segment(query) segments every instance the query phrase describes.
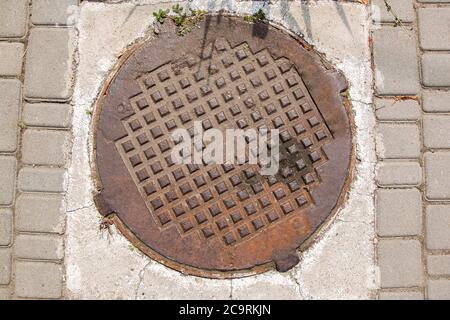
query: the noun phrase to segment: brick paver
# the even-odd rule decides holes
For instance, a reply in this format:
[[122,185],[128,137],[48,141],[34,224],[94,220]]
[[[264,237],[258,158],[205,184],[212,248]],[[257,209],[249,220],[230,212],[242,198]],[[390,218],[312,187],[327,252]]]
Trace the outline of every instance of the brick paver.
[[428,115],[424,117],[423,123],[423,127],[424,143],[426,147],[431,148],[450,148],[450,116],[438,115]]
[[420,111],[420,107],[418,101],[410,99],[406,100],[384,99],[375,99],[375,104],[376,116],[378,120],[383,121],[414,121],[419,120],[421,115]]
[[28,0],[0,0],[0,38],[16,38],[23,37],[26,32],[26,26],[28,15]]
[[33,234],[35,235],[23,234],[25,235],[18,235],[15,240],[15,253],[16,257],[26,259],[49,260],[61,260],[64,255],[63,238],[59,235]]
[[423,110],[426,112],[450,112],[450,91],[428,91],[423,93],[422,100],[423,98]]
[[16,269],[15,273],[16,275],[15,292],[18,297],[23,298],[60,298],[62,294],[62,284],[61,280],[62,276],[62,266],[55,263],[43,262],[17,261],[16,264]]
[[[412,22],[415,17],[415,11],[413,5],[413,0],[395,0],[390,3],[393,10],[403,22]],[[385,5],[384,0],[373,0],[372,4],[380,15],[380,20],[377,15],[374,17],[376,22],[394,22],[395,20],[394,16],[388,11]]]
[[401,161],[385,161],[377,164],[376,175],[376,181],[378,185],[383,186],[419,186],[422,182],[422,169],[419,163],[414,161],[409,162]]
[[31,19],[33,24],[38,25],[73,25],[74,21],[73,19],[70,19],[70,15],[76,13],[75,8],[74,10],[70,10],[71,5],[75,7],[78,5],[78,0],[34,0],[33,3],[32,14]]
[[13,213],[11,209],[9,208],[0,208],[0,246],[7,246],[11,244],[12,233],[13,229]]
[[450,250],[450,205],[428,205],[426,212],[426,238],[427,248],[432,249],[445,249]]
[[376,92],[382,95],[392,95],[396,94],[411,95],[416,94],[419,90],[418,73],[418,65],[416,51],[416,38],[413,32],[402,28],[386,27],[373,31],[373,51],[375,71],[375,82]]
[[22,138],[22,162],[25,164],[50,165],[64,165],[66,161],[66,153],[68,142],[68,135],[65,131],[28,129],[24,131]]
[[0,155],[0,177],[2,177],[2,181],[0,184],[0,205],[8,205],[12,204],[15,192],[15,181],[16,161],[15,157],[11,156],[4,156]]
[[425,53],[422,57],[422,73],[423,77],[422,82],[424,86],[435,87],[450,87],[450,54],[446,53]]
[[445,276],[449,276],[450,274],[450,255],[429,255],[427,258],[427,265],[428,271],[430,275],[441,276],[439,275]]
[[398,159],[419,158],[420,154],[420,134],[418,126],[415,124],[393,124],[383,123],[378,125],[377,148],[377,153],[381,158],[390,159]]
[[437,280],[432,279],[434,280],[429,280],[428,287],[428,291],[429,299],[434,300],[450,300],[450,280],[448,279],[435,279]]
[[0,151],[7,152],[14,152],[17,147],[17,139],[19,108],[21,104],[21,83],[17,80],[4,80],[0,79],[0,115],[1,113],[0,122]]
[[1,51],[0,60],[0,76],[18,76],[21,74],[22,66],[23,59],[24,47],[22,43],[18,43],[0,42],[0,53]]
[[30,127],[44,127],[63,128],[67,128],[70,126],[71,118],[71,106],[67,104],[43,103],[27,103],[24,107],[22,116],[22,120],[24,124]]
[[75,43],[74,42],[75,34],[73,30],[65,28],[41,28],[39,27],[32,30],[30,35],[28,49],[26,58],[24,92],[27,98],[66,100],[70,98],[71,94],[72,80],[73,75],[72,64]]
[[414,291],[398,291],[396,292],[380,292],[379,295],[379,299],[382,300],[423,300],[423,294],[422,292]]
[[416,189],[379,189],[376,194],[377,216],[377,231],[380,236],[399,236],[420,235],[422,228],[422,204],[421,193]]
[[0,285],[7,285],[10,283],[11,277],[11,256],[12,258],[11,252],[12,252],[10,248],[0,248]]
[[395,288],[421,286],[423,282],[422,261],[421,257],[422,251],[420,242],[416,240],[404,240],[382,239],[378,245],[378,257],[380,266],[381,278],[381,286],[384,288]]
[[450,30],[450,8],[420,8],[418,11],[419,31],[420,39],[420,44],[423,49],[430,50],[450,50],[450,32],[447,31]]
[[31,232],[36,232],[55,233],[62,234],[65,229],[65,208],[63,196],[59,194],[46,194],[42,193],[36,194],[25,194],[20,195],[17,199],[16,208],[16,227],[18,231]]
[[426,182],[426,196],[430,199],[450,199],[450,149],[449,152],[429,152],[425,153],[424,157],[425,167],[425,173],[427,177]]
[[36,168],[28,167],[20,170],[18,180],[19,189],[22,191],[37,192],[52,192],[59,193],[65,191],[65,170],[57,168]]

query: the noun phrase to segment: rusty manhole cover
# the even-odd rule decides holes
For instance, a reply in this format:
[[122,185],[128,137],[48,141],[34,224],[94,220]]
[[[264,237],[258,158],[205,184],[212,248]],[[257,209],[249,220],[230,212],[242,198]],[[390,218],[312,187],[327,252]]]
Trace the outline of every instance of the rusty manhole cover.
[[[234,277],[249,273],[262,272],[273,266],[284,272],[298,263],[297,250],[335,210],[344,196],[348,182],[352,156],[350,120],[340,93],[347,88],[343,77],[324,63],[310,47],[286,33],[266,24],[246,24],[241,18],[209,16],[199,27],[184,37],[177,36],[174,25],[167,21],[158,35],[134,47],[121,62],[99,101],[95,117],[96,171],[99,192],[96,196],[97,207],[104,216],[110,215],[123,234],[145,253],[168,266],[183,272],[208,277]],[[175,129],[184,128],[193,136],[195,121],[200,121],[202,130],[219,129],[278,128],[280,133],[280,164],[278,172],[272,176],[261,176],[258,164],[174,164],[170,153],[176,144],[170,136]]]

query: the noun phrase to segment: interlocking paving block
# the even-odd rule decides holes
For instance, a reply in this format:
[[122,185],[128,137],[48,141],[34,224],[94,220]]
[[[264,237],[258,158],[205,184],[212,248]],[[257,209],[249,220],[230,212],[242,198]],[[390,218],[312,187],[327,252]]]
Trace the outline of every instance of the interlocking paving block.
[[406,159],[419,158],[421,149],[420,144],[420,132],[418,126],[415,124],[398,124],[382,123],[378,125],[376,144],[377,153],[380,158],[389,159]]
[[423,283],[423,276],[421,255],[422,253],[421,244],[418,240],[381,239],[378,244],[378,260],[381,276],[381,288],[406,287],[421,286]]
[[6,285],[10,283],[11,277],[11,249],[7,248],[0,248],[0,285]]
[[446,53],[424,53],[422,56],[422,82],[425,86],[434,87],[450,87],[450,54]]
[[416,186],[422,184],[422,168],[418,162],[387,161],[382,162],[377,164],[376,173],[376,181],[378,185],[383,186]]
[[14,152],[17,147],[17,134],[18,128],[17,123],[18,121],[19,109],[21,102],[21,83],[17,80],[4,80],[0,79],[0,115],[1,113],[0,122],[0,151],[9,152]]
[[380,236],[402,236],[417,235],[421,233],[422,225],[422,202],[421,193],[416,189],[378,189],[376,193],[377,223],[377,231]]
[[32,104],[28,103],[24,105],[22,117],[24,124],[28,126],[43,127],[47,127],[66,128],[70,126],[71,118],[71,107],[69,104],[43,103],[34,103]]
[[413,4],[413,0],[396,0],[389,3],[393,11],[389,12],[384,0],[373,0],[371,4],[372,6],[372,13],[374,21],[379,22],[395,22],[395,17],[393,13],[404,22],[410,22],[414,21],[415,17],[415,12]]
[[410,31],[405,28],[383,27],[373,32],[373,52],[375,71],[375,82],[376,92],[382,95],[415,95],[419,90],[418,64],[416,50],[416,37],[413,31]]
[[418,101],[410,99],[406,100],[384,99],[375,99],[375,104],[376,116],[378,120],[387,121],[414,121],[418,120],[421,114],[420,111],[420,107]]
[[76,19],[78,14],[78,4],[79,0],[34,0],[33,3],[31,20],[33,24],[38,25],[72,25],[76,23]]
[[59,235],[41,235],[37,234],[33,235],[27,235],[17,235],[15,239],[15,255],[20,258],[28,259],[47,260],[60,260],[64,257],[63,238]]
[[419,32],[420,44],[423,50],[450,50],[450,33],[446,31],[450,30],[450,8],[419,8],[418,12]]
[[21,298],[43,298],[52,299],[60,298],[62,293],[62,277],[63,277],[61,265],[48,262],[40,262],[18,261],[17,260],[15,268],[15,295]]
[[[127,237],[146,253],[169,266],[187,273],[211,277],[236,277],[238,271],[258,272],[270,268],[274,260],[278,271],[286,271],[298,262],[296,248],[310,236],[333,210],[344,193],[351,159],[351,136],[349,119],[338,93],[346,88],[341,75],[332,70],[326,70],[314,52],[305,50],[297,40],[265,24],[250,25],[234,17],[207,17],[212,26],[206,35],[201,31],[206,25],[192,31],[188,37],[179,37],[171,21],[164,24],[158,37],[143,44],[122,66],[115,78],[105,89],[105,97],[99,103],[97,128],[95,132],[97,168],[102,190],[95,200],[102,215],[117,212],[114,220]],[[259,164],[192,164],[174,164],[170,155],[176,143],[170,138],[174,128],[186,128],[190,134],[215,128],[225,134],[225,129],[276,128],[280,129],[280,170],[272,177],[261,176]],[[193,143],[195,149],[205,149],[206,145]]]
[[11,295],[11,291],[9,287],[0,287],[0,300],[9,300]]
[[431,148],[450,148],[450,116],[438,115],[425,115],[423,120],[423,124],[424,146]]
[[0,52],[3,52],[0,56],[0,75],[5,76],[16,76],[20,75],[22,68],[23,55],[24,45],[21,43],[16,43],[0,42]]
[[55,233],[63,234],[65,227],[65,206],[62,195],[54,194],[22,194],[17,198],[16,207],[16,218],[15,225],[18,231]]
[[1,209],[0,207],[0,246],[8,246],[11,242],[12,233],[13,225],[13,215],[12,210],[8,208],[5,208]]
[[450,112],[450,91],[425,91],[422,96],[422,100],[423,110],[426,112]]
[[428,249],[450,249],[450,205],[429,205],[426,210],[426,243]]
[[446,275],[446,276],[450,275],[450,255],[428,255],[427,260],[427,265],[428,273],[431,275]]
[[72,95],[72,81],[73,73],[72,66],[74,49],[75,31],[70,28],[33,28],[30,34],[26,58],[25,71],[24,93],[27,98],[67,100]]
[[5,38],[22,37],[26,34],[26,27],[28,12],[28,0],[0,0],[0,38],[7,37]]
[[379,300],[423,300],[423,293],[416,291],[406,291],[386,292],[383,291],[379,293]]
[[428,282],[428,298],[431,300],[450,300],[450,280],[448,279],[440,279],[434,280],[430,279]]
[[65,170],[58,168],[50,168],[38,167],[34,168],[30,167],[25,167],[19,171],[18,183],[19,189],[23,191],[40,192],[55,192],[57,193],[65,191]]
[[450,152],[441,151],[443,152],[426,152],[424,156],[425,167],[426,183],[426,194],[427,198],[436,200],[441,199],[450,199],[450,179],[447,177],[450,177]]
[[2,181],[0,184],[0,205],[9,205],[12,203],[14,195],[16,171],[16,161],[15,157],[11,156],[4,156],[0,155],[0,176],[2,177]]
[[50,165],[64,165],[66,161],[66,154],[68,151],[68,133],[64,131],[28,129],[24,131],[22,138],[22,162],[25,164]]

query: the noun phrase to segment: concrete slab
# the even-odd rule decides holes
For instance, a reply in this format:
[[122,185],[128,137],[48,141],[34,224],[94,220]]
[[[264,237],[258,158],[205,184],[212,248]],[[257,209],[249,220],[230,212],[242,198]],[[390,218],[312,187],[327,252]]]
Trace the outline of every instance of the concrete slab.
[[84,3],[80,9],[78,26],[79,36],[77,79],[74,95],[73,142],[72,160],[69,172],[68,212],[66,242],[66,267],[67,293],[69,298],[98,299],[149,299],[180,298],[205,299],[254,298],[307,299],[332,298],[371,298],[377,286],[373,242],[374,234],[373,219],[374,166],[376,161],[373,132],[375,120],[371,104],[371,76],[368,28],[370,21],[367,7],[352,3],[337,4],[331,1],[317,1],[306,4],[286,2],[268,4],[255,1],[241,2],[235,1],[217,2],[197,1],[189,2],[191,7],[206,9],[211,12],[223,9],[240,14],[248,14],[263,8],[271,21],[278,23],[301,35],[347,76],[350,86],[349,94],[353,103],[354,119],[356,126],[355,140],[358,160],[354,174],[354,179],[349,197],[344,206],[318,236],[314,244],[305,252],[301,254],[302,263],[288,273],[280,274],[273,272],[236,280],[215,280],[186,276],[165,267],[143,255],[136,249],[111,226],[110,231],[99,231],[100,216],[92,202],[92,183],[89,163],[92,150],[90,127],[90,116],[85,111],[92,108],[103,83],[126,47],[147,34],[152,34],[153,12],[161,8],[171,7],[172,3],[139,0],[132,3],[138,6],[127,3],[108,5],[97,3]]

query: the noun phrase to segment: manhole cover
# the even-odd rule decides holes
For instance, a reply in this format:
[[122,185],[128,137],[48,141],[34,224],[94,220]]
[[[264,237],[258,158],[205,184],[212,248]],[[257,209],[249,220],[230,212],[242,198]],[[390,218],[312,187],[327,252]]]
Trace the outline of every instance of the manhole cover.
[[[95,115],[96,170],[99,194],[95,196],[97,205],[102,215],[110,215],[123,234],[145,253],[168,266],[183,272],[207,277],[234,277],[266,270],[273,266],[284,272],[298,263],[297,249],[308,239],[337,207],[345,192],[349,176],[352,154],[350,121],[340,93],[347,87],[341,75],[324,64],[312,49],[290,35],[266,24],[246,24],[241,18],[209,16],[199,27],[184,37],[177,36],[174,25],[167,21],[158,35],[130,50],[105,88]],[[180,141],[172,140],[172,132],[183,127],[192,136],[199,130],[219,129],[223,132],[228,129],[279,129],[280,159],[278,172],[270,176],[261,175],[260,165],[248,162],[241,164],[208,164],[204,163],[174,164],[171,151]],[[207,143],[194,140],[194,149],[203,151]],[[252,139],[246,139],[249,153]]]

